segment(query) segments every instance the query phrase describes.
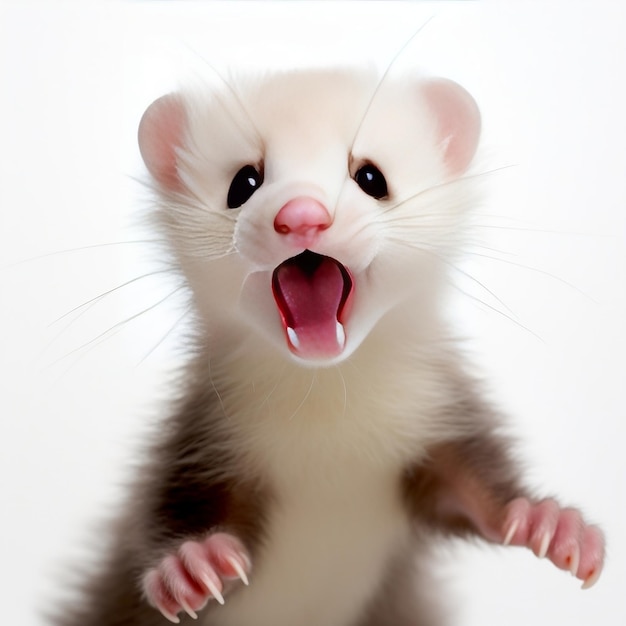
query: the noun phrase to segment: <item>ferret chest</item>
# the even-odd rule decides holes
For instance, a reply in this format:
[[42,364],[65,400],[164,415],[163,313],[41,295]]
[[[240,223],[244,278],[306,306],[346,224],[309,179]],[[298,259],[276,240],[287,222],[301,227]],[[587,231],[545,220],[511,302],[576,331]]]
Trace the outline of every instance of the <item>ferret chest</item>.
[[287,467],[282,481],[278,484],[275,502],[267,521],[266,538],[256,558],[250,586],[231,598],[224,609],[218,607],[215,613],[223,616],[218,626],[234,626],[245,623],[254,623],[258,626],[291,626],[302,623],[309,616],[313,623],[328,626],[347,626],[353,623],[380,587],[392,559],[406,545],[409,534],[408,518],[401,502],[398,475],[391,471],[376,471],[366,464],[349,466],[333,463],[323,453],[318,456],[318,472],[314,469],[315,459],[312,453],[304,462],[308,467],[295,472]]

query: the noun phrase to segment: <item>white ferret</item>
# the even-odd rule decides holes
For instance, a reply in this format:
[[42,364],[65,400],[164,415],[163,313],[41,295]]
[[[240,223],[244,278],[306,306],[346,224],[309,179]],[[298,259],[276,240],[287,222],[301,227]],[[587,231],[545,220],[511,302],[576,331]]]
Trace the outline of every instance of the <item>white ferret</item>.
[[100,574],[88,583],[85,603],[68,611],[55,623],[67,626],[152,626],[194,619],[206,626],[439,626],[446,623],[429,575],[429,547],[446,535],[476,535],[494,543],[525,546],[591,585],[603,569],[604,543],[601,531],[551,499],[535,500],[523,486],[495,411],[484,401],[455,347],[441,313],[441,294],[446,285],[446,269],[461,244],[465,216],[477,197],[469,170],[480,137],[480,115],[474,99],[460,86],[446,79],[406,76],[399,78],[352,70],[306,70],[271,74],[165,96],[148,107],[139,127],[140,151],[154,183],[159,227],[190,287],[199,320],[192,359],[184,373],[179,401],[158,437],[119,524],[116,544]]

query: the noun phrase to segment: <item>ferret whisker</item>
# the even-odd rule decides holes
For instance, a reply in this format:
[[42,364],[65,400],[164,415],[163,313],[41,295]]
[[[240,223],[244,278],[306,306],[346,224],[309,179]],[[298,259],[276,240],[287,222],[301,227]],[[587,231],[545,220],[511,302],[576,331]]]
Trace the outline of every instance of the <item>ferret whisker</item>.
[[280,373],[276,378],[276,382],[259,405],[258,407],[259,413],[263,408],[269,401],[271,397],[277,389],[284,378],[284,373],[287,368],[287,363],[284,363],[282,369]]
[[502,258],[492,255],[469,251],[465,254],[480,258],[503,263],[545,276],[554,280],[575,291],[587,299],[594,304],[598,304],[598,301],[577,286],[559,276],[545,270],[529,265],[509,259]]
[[514,252],[504,250],[483,244],[475,243],[471,243],[465,251],[465,254],[474,254],[473,250],[478,249],[484,250],[506,256],[514,256]]
[[174,268],[165,268],[167,269],[157,270],[140,275],[100,294],[75,307],[49,323],[48,327],[52,327],[73,313],[83,308],[96,303],[103,299],[107,296],[121,289],[146,278],[161,274],[172,273],[176,271]]
[[412,251],[430,254],[438,258],[440,258],[434,253],[435,252],[426,246],[426,245],[416,241],[407,241],[400,237],[389,235],[389,241],[401,247],[405,247]]
[[222,396],[215,382],[212,366],[211,352],[209,350],[207,357],[207,370],[209,381],[214,392],[217,398],[224,417],[227,421],[229,419]]
[[339,187],[339,192],[335,195],[335,199],[333,203],[330,204],[333,206],[333,215],[336,215],[339,204],[343,195],[348,187],[348,184],[351,179],[351,176],[349,170],[347,170],[342,184]]
[[493,298],[513,316],[516,316],[515,312],[498,296],[481,281],[467,271],[462,269],[453,263],[443,258],[441,260],[449,267],[455,271],[476,284]]
[[436,229],[441,229],[442,214],[433,213],[419,212],[411,214],[401,214],[389,216],[384,216],[384,223],[389,225],[394,224],[398,224],[402,227],[403,233],[405,228],[423,229],[429,225],[424,223],[430,221]]
[[438,184],[427,187],[398,201],[398,202],[391,204],[382,210],[383,213],[387,213],[396,209],[407,203],[412,201],[430,192],[443,189],[452,186],[461,185],[466,181],[492,175],[515,166],[516,165],[506,165],[476,173],[470,174]]
[[[209,262],[213,262],[218,261],[236,254],[236,250],[232,249],[220,251],[213,251],[207,248],[199,248],[199,253],[192,256],[200,258]],[[219,248],[221,246],[215,246]]]
[[230,225],[236,223],[237,219],[236,215],[232,211],[226,212],[217,207],[211,205],[203,202],[200,202],[194,209],[211,216],[211,218],[217,218],[222,220],[226,222]]
[[453,282],[452,283],[451,287],[462,294],[462,295],[487,308],[493,312],[498,314],[539,340],[541,343],[545,344],[546,342],[541,336],[523,324],[513,316],[506,313],[478,297],[464,290]]
[[387,65],[381,76],[370,97],[363,113],[352,140],[349,153],[352,154],[353,149],[363,125],[364,121],[366,120],[375,99],[381,88],[385,82],[391,70],[397,61],[413,41],[432,20],[435,15],[431,15],[428,19],[426,19],[402,45],[395,53]]
[[347,404],[348,404],[347,400],[348,396],[347,387],[346,381],[341,367],[337,363],[334,367],[339,375],[343,388],[343,410],[338,419],[343,420],[347,414]]
[[[237,104],[240,110],[244,115],[253,129],[260,146],[264,145],[262,136],[255,122],[253,117],[243,102],[240,95],[231,83],[206,57],[195,50],[189,48],[211,71],[228,91]],[[233,114],[230,106],[226,103],[216,94],[218,100],[224,111],[234,122],[238,122]]]
[[401,244],[423,253],[431,255],[449,267],[467,278],[479,286],[510,313],[505,312],[475,295],[469,293],[461,288],[453,281],[451,281],[452,287],[464,295],[479,303],[494,312],[499,314],[529,333],[544,343],[543,338],[529,328],[522,324],[515,316],[515,312],[499,297],[490,289],[479,280],[444,257],[433,250],[419,244],[409,243],[394,238],[395,244]]
[[159,340],[141,359],[138,364],[140,365],[150,357],[164,342],[172,333],[178,326],[182,321],[193,309],[193,305],[189,305],[185,310],[170,327],[163,335]]
[[311,378],[311,382],[308,389],[299,405],[296,408],[287,421],[292,421],[303,407],[310,396],[315,384],[317,377],[317,371],[313,370],[312,376]]
[[353,230],[351,230],[351,237],[357,237],[361,236],[369,230],[376,229],[377,226],[379,226],[379,222],[372,220],[367,220],[364,215],[362,219],[358,220],[356,224],[352,224]]
[[[75,323],[98,303],[99,300],[96,299],[87,305],[81,305],[85,307],[73,318],[59,330],[52,339],[48,341],[42,351],[41,356],[45,355],[50,349],[68,330]],[[55,322],[53,322],[47,326],[50,328]]]
[[99,340],[106,339],[115,332],[134,320],[154,309],[161,305],[178,292],[187,287],[185,283],[179,285],[165,296],[155,303],[117,323],[87,342],[69,352],[52,363],[53,366],[62,361],[79,352],[84,352],[91,347],[98,344]]
[[412,201],[413,201],[428,193],[435,189],[439,188],[439,186],[432,186],[434,187],[429,187],[413,194],[383,208],[381,212],[385,215]]
[[126,240],[114,242],[106,242],[81,246],[54,251],[19,260],[4,266],[4,269],[9,269],[33,262],[38,261],[57,256],[110,247],[129,245],[142,245],[158,243],[159,239],[148,239],[144,240]]
[[528,226],[511,226],[492,224],[477,223],[472,226],[473,229],[488,229],[537,234],[541,234],[556,235],[568,237],[582,237],[586,238],[593,237],[605,237],[606,235],[598,234],[600,235],[587,232],[566,231],[560,230],[536,228]]

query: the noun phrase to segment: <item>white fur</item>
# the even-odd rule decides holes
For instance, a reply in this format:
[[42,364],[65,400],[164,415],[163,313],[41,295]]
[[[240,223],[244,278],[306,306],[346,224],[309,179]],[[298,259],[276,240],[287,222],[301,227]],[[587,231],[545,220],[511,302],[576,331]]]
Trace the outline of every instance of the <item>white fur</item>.
[[[334,71],[279,74],[256,81],[242,81],[230,89],[189,91],[184,98],[189,126],[179,156],[179,174],[192,193],[182,196],[170,195],[160,212],[170,239],[188,277],[209,328],[215,328],[215,319],[243,319],[286,354],[287,349],[271,290],[271,272],[282,261],[302,251],[272,228],[277,211],[290,199],[307,194],[327,206],[333,221],[313,250],[335,258],[351,269],[356,282],[355,307],[347,326],[347,347],[338,360],[348,358],[387,311],[423,290],[421,307],[435,305],[430,288],[443,263],[458,250],[459,234],[468,206],[476,202],[470,181],[451,181],[446,173],[442,154],[435,135],[437,120],[419,96],[417,79],[387,81],[378,89],[379,78],[368,73]],[[258,191],[238,210],[225,209],[225,200],[230,182],[240,166],[263,163],[265,179]],[[357,168],[371,158],[386,176],[391,197],[381,202],[365,195],[352,178]]]

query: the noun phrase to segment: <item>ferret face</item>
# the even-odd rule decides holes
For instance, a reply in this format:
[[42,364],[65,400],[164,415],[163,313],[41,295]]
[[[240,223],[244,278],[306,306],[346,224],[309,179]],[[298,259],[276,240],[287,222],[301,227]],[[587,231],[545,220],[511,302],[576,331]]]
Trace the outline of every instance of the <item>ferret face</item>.
[[285,355],[304,363],[333,364],[353,354],[385,314],[424,292],[437,274],[436,267],[457,246],[458,228],[468,200],[457,182],[471,162],[478,141],[480,120],[474,100],[459,85],[443,79],[382,80],[373,74],[353,71],[302,71],[244,80],[209,91],[199,90],[165,96],[151,105],[143,116],[138,135],[142,156],[158,188],[161,221],[194,292],[200,311],[210,323],[241,323],[276,346]]

